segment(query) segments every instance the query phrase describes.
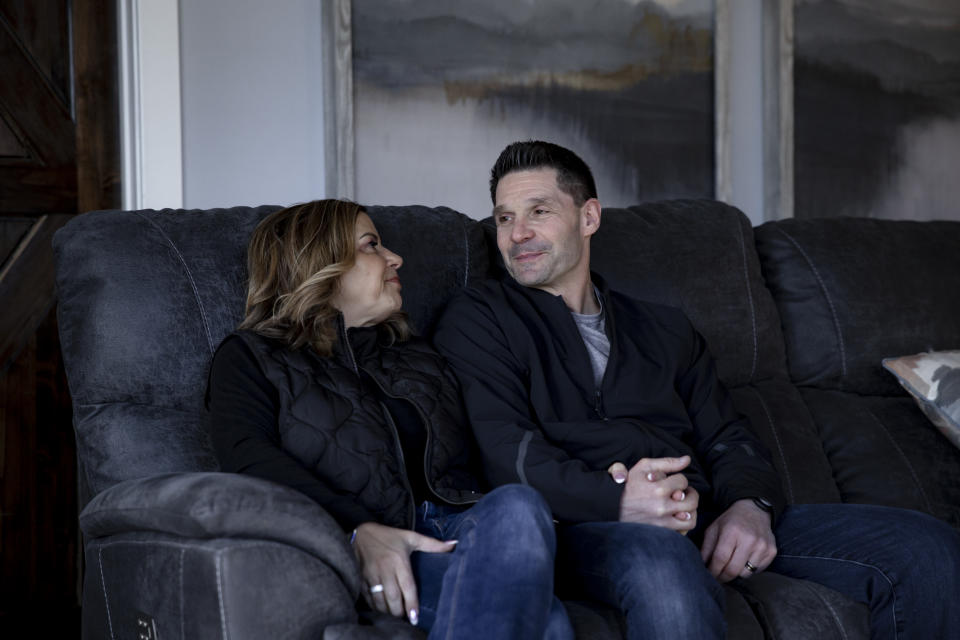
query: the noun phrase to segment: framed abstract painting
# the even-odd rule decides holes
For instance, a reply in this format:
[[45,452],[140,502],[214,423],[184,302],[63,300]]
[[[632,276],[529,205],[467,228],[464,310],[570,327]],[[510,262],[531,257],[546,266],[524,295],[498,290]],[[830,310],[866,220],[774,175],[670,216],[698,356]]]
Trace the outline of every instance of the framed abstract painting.
[[[416,203],[450,206],[478,219],[490,213],[489,170],[501,149],[514,140],[546,139],[576,150],[594,169],[602,203],[617,207],[667,197],[713,197],[715,193],[715,20],[717,0],[415,0],[339,0],[330,17],[340,25],[336,51],[329,57],[342,67],[336,77],[350,76],[351,88],[341,84],[338,94],[349,91],[353,101],[351,114],[344,113],[346,105],[327,104],[338,111],[334,165],[342,167],[333,188],[366,203]],[[349,42],[350,61],[345,61],[344,42]]]

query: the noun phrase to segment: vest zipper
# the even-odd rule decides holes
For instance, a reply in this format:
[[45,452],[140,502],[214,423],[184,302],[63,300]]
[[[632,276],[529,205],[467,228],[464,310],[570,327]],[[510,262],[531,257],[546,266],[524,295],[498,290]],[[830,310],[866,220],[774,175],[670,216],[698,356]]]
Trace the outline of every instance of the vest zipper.
[[[443,502],[460,505],[475,503],[480,499],[458,501],[441,497],[434,488],[431,483],[427,465],[430,452],[430,444],[432,436],[426,417],[417,404],[406,398],[389,393],[374,377],[368,370],[364,369],[363,370],[383,394],[391,398],[407,402],[414,408],[420,418],[426,433],[426,439],[423,463],[423,470],[425,483],[428,489],[434,497]],[[398,446],[400,446],[399,435],[398,431],[390,415],[388,410],[384,407],[389,419]],[[406,475],[405,464],[404,465],[404,478],[408,482]]]
[[416,500],[406,472],[405,459],[397,427],[388,409],[382,401],[380,403],[381,408],[391,428],[399,459],[404,487],[408,493],[410,500],[410,529],[414,531],[416,524]]

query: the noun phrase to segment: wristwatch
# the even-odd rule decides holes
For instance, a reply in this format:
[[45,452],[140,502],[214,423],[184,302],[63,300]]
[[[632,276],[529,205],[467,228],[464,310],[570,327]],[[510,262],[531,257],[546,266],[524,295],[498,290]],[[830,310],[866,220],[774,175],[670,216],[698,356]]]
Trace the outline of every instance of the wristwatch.
[[774,514],[774,508],[772,503],[767,500],[763,498],[757,497],[750,498],[757,507],[771,515],[771,518]]

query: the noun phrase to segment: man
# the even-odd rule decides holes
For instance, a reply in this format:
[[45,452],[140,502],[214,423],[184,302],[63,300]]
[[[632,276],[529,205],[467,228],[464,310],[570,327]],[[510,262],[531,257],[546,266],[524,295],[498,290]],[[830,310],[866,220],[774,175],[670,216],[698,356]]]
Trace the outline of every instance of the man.
[[494,165],[490,184],[498,246],[509,276],[466,291],[451,302],[438,325],[434,343],[457,371],[488,478],[495,485],[519,481],[539,489],[558,520],[557,580],[575,595],[601,600],[624,611],[630,638],[723,638],[725,631],[721,583],[767,569],[816,581],[870,604],[873,638],[939,638],[960,627],[960,619],[946,594],[960,595],[956,569],[930,583],[934,566],[960,567],[960,537],[945,524],[918,512],[860,505],[787,506],[768,455],[719,382],[705,343],[680,310],[635,300],[611,290],[590,269],[590,238],[600,226],[601,210],[590,168],[573,152],[546,142],[519,142],[506,147]]

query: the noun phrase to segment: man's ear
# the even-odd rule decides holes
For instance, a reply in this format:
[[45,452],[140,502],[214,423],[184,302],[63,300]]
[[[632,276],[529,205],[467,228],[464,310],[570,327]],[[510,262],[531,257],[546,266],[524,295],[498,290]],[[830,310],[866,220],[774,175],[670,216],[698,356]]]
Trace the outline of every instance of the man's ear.
[[581,215],[581,227],[584,237],[592,236],[599,228],[601,220],[601,206],[599,202],[596,198],[590,198],[580,207]]

